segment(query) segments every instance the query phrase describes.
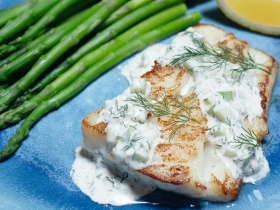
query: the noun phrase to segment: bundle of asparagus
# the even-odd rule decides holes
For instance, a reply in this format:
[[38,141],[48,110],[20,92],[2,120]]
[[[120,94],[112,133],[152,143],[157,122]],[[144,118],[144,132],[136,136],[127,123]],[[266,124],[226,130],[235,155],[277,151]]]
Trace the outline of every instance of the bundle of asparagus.
[[[25,118],[22,122],[15,135],[9,140],[0,153],[0,161],[6,160],[19,148],[22,142],[28,135],[31,128],[41,117],[62,104],[79,92],[99,76],[127,57],[153,43],[182,30],[200,21],[200,13],[186,14],[186,5],[180,0],[88,0],[84,1],[74,0],[61,1],[57,0],[44,1],[40,0],[28,0],[20,4],[7,9],[0,12],[0,57],[0,129],[5,128]],[[20,11],[21,15],[17,16]]]

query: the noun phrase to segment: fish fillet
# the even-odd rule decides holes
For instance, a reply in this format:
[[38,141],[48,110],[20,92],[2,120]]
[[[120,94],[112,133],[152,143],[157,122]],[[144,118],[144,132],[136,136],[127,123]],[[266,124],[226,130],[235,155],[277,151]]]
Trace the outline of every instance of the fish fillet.
[[[165,141],[156,146],[151,164],[139,170],[134,170],[134,173],[146,180],[152,181],[157,186],[162,189],[186,195],[190,197],[199,198],[206,200],[226,202],[237,198],[242,184],[242,179],[235,179],[223,161],[217,156],[216,151],[207,138],[206,133],[208,128],[207,123],[207,119],[201,110],[199,100],[195,97],[195,93],[193,92],[183,98],[183,101],[192,107],[190,116],[198,121],[194,121],[190,120],[179,129],[171,140],[169,138],[170,134],[177,126],[171,123],[175,120],[173,116],[154,117],[150,112],[148,115],[148,120],[160,128],[161,136]],[[200,24],[193,27],[194,30],[203,32],[208,43],[212,45],[216,45],[223,44],[233,49],[240,46],[244,52],[248,51],[256,60],[259,63],[265,63],[266,69],[270,74],[260,71],[254,71],[259,85],[261,99],[262,115],[250,121],[245,119],[247,126],[256,133],[259,141],[268,134],[267,121],[267,113],[272,90],[277,72],[277,64],[275,60],[260,50],[250,48],[246,42],[238,39],[231,33],[227,33],[221,29],[210,25],[204,25]],[[151,83],[151,91],[148,98],[157,98],[163,94],[176,96],[188,81],[190,76],[188,71],[181,67],[167,65],[163,66],[155,62],[153,69],[141,76]],[[102,108],[87,115],[82,122],[83,143],[85,148],[89,151],[107,147],[108,155],[110,155],[111,149],[106,142],[106,128],[107,124],[105,122],[95,123]],[[180,113],[180,110],[175,109],[171,112]]]

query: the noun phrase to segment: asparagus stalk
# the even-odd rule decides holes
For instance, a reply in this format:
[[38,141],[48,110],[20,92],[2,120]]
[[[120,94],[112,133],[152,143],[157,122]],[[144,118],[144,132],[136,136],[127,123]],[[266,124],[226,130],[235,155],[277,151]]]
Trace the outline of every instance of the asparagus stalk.
[[110,25],[123,17],[133,11],[151,2],[153,0],[132,0],[128,2],[116,11],[102,24],[102,28],[104,28]]
[[101,42],[103,43],[111,39],[115,36],[134,24],[138,21],[139,21],[154,13],[155,13],[163,9],[179,3],[183,1],[180,0],[166,0],[162,1],[154,1],[149,4],[144,6],[127,16],[123,18],[121,22],[117,22],[108,28],[97,34],[96,38],[95,38],[91,40],[85,45],[78,49],[76,53],[67,58],[68,59],[57,68],[60,68],[66,70],[69,68],[80,59],[88,53],[94,50],[98,47],[99,47]]
[[[47,14],[47,16],[45,16],[35,25],[30,27],[30,28],[22,37],[18,37],[17,40],[16,40],[11,43],[7,45],[2,45],[0,48],[0,57],[6,56],[11,53],[17,50],[21,45],[22,43],[26,43],[28,38],[29,39],[34,38],[35,34],[34,33],[41,29],[42,31],[42,26],[50,23],[57,15],[58,12],[65,11],[65,6],[69,7],[68,6],[72,3],[76,3],[78,1],[76,0],[72,0],[68,1],[63,1],[54,6]],[[112,24],[129,13],[143,6],[152,1],[153,0],[131,0],[124,5],[115,12],[102,24],[102,28],[106,28],[108,26]],[[26,52],[26,49],[30,49],[32,47],[24,47],[24,49],[20,49],[22,50],[16,52],[13,56],[3,59],[5,60],[0,61],[0,67],[7,63],[11,62],[13,60],[19,55],[23,54],[22,53]],[[80,8],[82,3],[83,4],[87,5],[89,3],[87,2],[79,2],[79,6]],[[42,42],[41,40],[39,43]],[[56,14],[51,14],[54,13]]]
[[189,26],[199,21],[200,17],[199,13],[194,13],[190,15],[184,16],[169,23],[159,27],[138,38],[133,40],[128,44],[123,46],[114,52],[112,52],[107,56],[101,60],[92,67],[87,71],[81,75],[78,79],[69,86],[48,100],[41,103],[22,123],[15,134],[4,147],[0,154],[0,161],[3,161],[13,155],[15,151],[19,148],[23,140],[27,137],[32,126],[45,114],[58,107],[79,92],[89,84],[97,77],[101,74],[105,72],[125,58],[149,45],[150,44],[164,38]]
[[90,17],[91,15],[96,13],[102,6],[101,4],[97,4],[86,11],[79,14],[78,14],[60,26],[54,29],[53,33],[43,42],[36,46],[36,47],[29,50],[7,65],[2,66],[0,69],[0,82],[8,80],[9,77],[14,73],[19,70],[23,67],[33,62],[37,59],[44,53],[50,49],[55,45],[64,37],[72,31],[86,19]]
[[45,0],[27,0],[21,3],[17,4],[16,4],[8,8],[7,8],[0,10],[0,17],[1,15],[0,23],[0,27],[4,26],[6,24],[10,21],[14,19],[29,8],[35,4],[41,1],[41,2]]
[[3,83],[5,84],[1,84],[0,87],[0,98],[3,94],[4,95],[6,88],[10,86],[9,85],[8,83]]
[[[49,42],[45,42],[52,34],[57,32],[59,33],[63,32],[63,33],[59,35],[62,39],[64,32],[70,30],[67,25],[73,25],[78,24],[88,17],[93,13],[98,10],[100,6],[96,6],[98,7],[93,7],[87,11],[81,14],[77,14],[70,18],[63,24],[60,27],[53,29],[50,30],[46,33],[29,43],[25,46],[8,57],[0,62],[0,67],[5,64],[17,59],[18,58],[27,51],[37,48],[36,52],[32,51],[34,56],[36,56],[40,49],[44,49],[39,46],[43,43],[44,46],[47,46],[44,44]],[[10,83],[14,83],[16,81],[13,76],[9,81],[9,82],[4,83],[6,88],[2,88],[0,92],[0,98],[6,94],[9,90],[10,89],[15,88],[15,86],[14,85],[9,87],[9,84]],[[19,63],[23,60],[28,61],[26,57],[21,58],[18,62],[16,61],[7,67],[13,67],[13,64],[18,64],[20,65],[24,63]],[[31,67],[27,61],[27,64],[24,64],[22,67],[26,68],[30,68]],[[35,1],[43,1],[41,0],[32,0]],[[54,38],[58,38],[56,35]]]
[[109,15],[126,2],[128,0],[104,0],[101,5],[100,9],[98,10],[86,20],[75,29],[48,52],[37,61],[34,66],[30,69],[26,75],[16,82],[16,85],[8,91],[5,96],[0,99],[0,112],[7,108],[9,104],[13,101],[27,89],[42,73],[62,55],[69,49],[75,45],[90,32],[94,30],[97,26],[101,24],[103,20],[108,19]]
[[46,12],[56,4],[60,1],[58,0],[47,0],[49,1],[39,2],[35,4],[35,5],[31,7],[8,24],[3,27],[0,31],[0,44],[2,44],[9,39],[28,27],[33,23],[38,20],[38,18],[42,17]]
[[36,3],[44,0],[29,0],[21,3],[17,4],[14,5],[9,8],[1,10],[0,13],[0,27],[1,27],[6,24],[10,21],[17,17],[18,15],[22,13],[27,9],[34,5]]
[[[78,51],[71,56],[63,63],[58,67],[51,72],[34,86],[28,90],[20,97],[16,99],[11,108],[16,107],[21,104],[25,101],[30,99],[32,96],[40,91],[47,85],[71,67],[75,63],[85,55],[90,52],[94,50],[103,44],[107,41],[113,38],[123,31],[145,18],[165,8],[167,8],[173,5],[181,2],[181,0],[175,0],[155,1],[148,4],[144,4],[143,2],[148,2],[147,0],[143,1],[141,0],[141,4],[140,4],[139,0],[132,0],[127,3],[119,9],[117,11],[123,10],[124,6],[129,8],[131,10],[135,10],[132,13],[122,18],[121,21],[117,22],[101,32],[95,37],[91,40],[85,45],[81,47]],[[182,9],[177,11],[179,16],[181,14]],[[141,7],[139,9],[139,5],[145,5]],[[114,18],[112,21],[118,20]],[[165,18],[161,19],[165,21]],[[130,3],[134,2],[134,4]]]
[[[157,12],[159,10],[172,5],[180,2],[180,0],[169,0],[166,2],[154,2],[150,5],[139,10],[131,15],[128,16],[120,23],[110,27],[98,34],[99,38],[95,38],[85,45],[89,47],[83,47],[65,62],[55,69],[48,74],[40,81],[34,86],[29,89],[12,104],[9,108],[15,108],[21,104],[25,101],[30,99],[34,95],[40,91],[47,85],[68,69],[83,56],[91,51],[95,49],[103,44],[105,40],[108,40],[118,35],[119,33],[147,16]],[[147,4],[153,0],[133,0],[128,2],[121,7],[109,17],[110,21],[111,22],[106,25],[110,25],[118,20],[126,14],[135,10]],[[101,25],[104,27],[107,20]],[[8,62],[8,59],[6,59],[2,62]],[[115,28],[120,28],[119,31]],[[1,61],[0,65],[1,66]]]
[[31,40],[39,34],[42,29],[55,20],[59,15],[70,7],[80,2],[78,1],[80,0],[69,0],[65,1],[61,1],[59,2],[50,9],[42,18],[28,29],[23,35],[19,37],[10,44],[15,44],[19,43],[21,44],[26,43]]
[[7,56],[13,52],[17,50],[18,47],[14,45],[6,44],[4,44],[0,46],[0,58],[2,59]]
[[[40,36],[39,36],[34,40],[31,41],[31,42],[23,44],[4,44],[0,46],[0,58],[2,59],[1,63],[3,63],[0,67],[7,63],[9,60],[12,61],[9,57],[14,51],[17,55],[17,57],[14,57],[15,59],[20,55],[25,52],[26,52],[26,50],[22,52],[21,52],[24,47],[25,49],[25,46],[29,45],[34,42],[34,41],[42,36],[44,36],[46,31],[48,30],[44,29],[41,32]],[[38,42],[37,45],[33,45],[33,49],[34,48],[39,44],[42,42]],[[52,29],[49,30],[52,31]]]
[[27,44],[23,46],[22,47],[21,49],[17,50],[18,49],[19,46],[14,46],[13,44],[14,48],[12,50],[12,47],[10,52],[18,50],[4,59],[0,61],[0,67],[15,60],[22,55],[28,51],[34,48],[35,48],[42,43],[44,43],[47,38],[56,30],[52,29],[46,33],[40,36],[34,40]]
[[[114,41],[109,42],[95,50],[89,53],[77,62],[73,67],[68,70],[49,85],[45,89],[35,96],[29,100],[24,102],[22,105],[14,109],[10,109],[10,110],[0,115],[0,128],[4,128],[10,124],[17,122],[27,115],[31,111],[37,107],[41,102],[49,98],[54,94],[58,92],[74,81],[80,74],[84,72],[98,61],[105,57],[108,53],[120,48],[124,45],[128,43],[128,41],[138,36],[142,35],[159,26],[170,21],[186,12],[186,8],[185,4],[181,3],[154,15],[138,24],[117,37]],[[153,8],[155,3],[151,2],[149,6],[147,5],[139,9],[127,16],[130,20],[130,17],[135,16],[135,18],[140,17],[138,11],[144,11],[149,12],[148,8]],[[123,18],[117,22],[121,24],[127,18]],[[166,7],[170,7],[167,4]],[[170,3],[173,1],[175,0],[171,0]]]
[[30,7],[32,4],[32,2],[28,1],[20,4],[17,4],[7,9],[2,10],[0,13],[1,18],[0,21],[0,27],[1,27],[7,23],[9,21],[15,18],[20,14]]
[[[9,54],[15,51],[17,52],[15,52],[4,59],[0,61],[0,67],[15,60],[26,52],[34,48],[35,48],[42,43],[44,43],[47,38],[52,34],[57,31],[64,31],[63,27],[66,27],[62,25],[69,24],[74,25],[75,23],[75,19],[79,14],[80,13],[76,14],[78,10],[80,10],[86,6],[90,5],[88,1],[84,2],[82,2],[78,5],[73,8],[72,7],[61,15],[59,18],[63,18],[65,20],[58,24],[59,27],[49,29],[48,31],[44,33],[42,29],[41,35],[32,41],[24,45],[20,44],[8,45],[2,45],[0,48],[0,56],[1,58],[1,54]],[[69,19],[69,15],[65,13],[70,13],[70,11],[72,15]],[[92,1],[97,1],[95,0],[90,0],[92,5]],[[89,15],[90,10],[87,12]],[[83,17],[86,18],[86,16]]]
[[[25,44],[29,44],[30,43],[26,43],[26,39],[29,39],[32,34],[32,39],[29,40],[33,42],[34,37],[38,37],[39,37],[44,34],[51,28],[55,26],[57,26],[61,24],[71,17],[72,17],[83,9],[87,8],[93,5],[93,3],[98,1],[100,0],[90,0],[79,2],[81,1],[75,0],[70,0],[76,4],[66,9],[65,8],[65,4],[69,2],[67,1],[63,1],[58,3],[59,5],[60,6],[60,4],[64,4],[64,7],[59,7],[61,11],[61,9],[64,9],[57,17],[57,14],[55,18],[54,18],[53,14],[52,16],[47,16],[47,17],[51,17],[50,18],[47,24],[44,28],[40,28],[40,30],[37,28],[41,26],[37,24],[38,23],[42,21],[42,19],[46,20],[46,15],[38,22],[36,24],[32,26],[28,29],[29,33],[28,34],[24,34],[23,37],[18,37],[17,40],[12,41],[8,44],[4,44],[0,46],[0,58],[5,58],[3,63],[8,63],[6,62],[12,59],[7,59],[6,57],[17,50],[22,48]],[[58,7],[57,6],[56,4],[51,10],[53,11],[53,10]],[[34,33],[36,28],[36,36],[35,35]],[[16,53],[20,55],[18,51]],[[57,13],[57,11],[54,11],[55,12]],[[21,41],[19,40],[24,39]],[[2,66],[1,64],[0,67]]]

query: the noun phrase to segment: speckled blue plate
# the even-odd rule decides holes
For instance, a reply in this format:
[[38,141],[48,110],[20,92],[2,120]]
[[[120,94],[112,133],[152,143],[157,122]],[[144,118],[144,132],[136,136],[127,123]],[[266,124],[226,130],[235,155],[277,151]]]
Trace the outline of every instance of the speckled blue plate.
[[[222,209],[226,208],[235,209],[280,209],[280,127],[279,123],[280,115],[280,102],[271,104],[268,119],[270,132],[273,137],[273,141],[265,152],[271,170],[267,177],[255,184],[244,184],[237,200],[225,204],[198,200],[158,190],[142,199],[150,204],[133,205],[121,207],[116,207],[94,203],[73,184],[69,175],[69,171],[74,160],[75,150],[82,140],[80,125],[82,120],[86,114],[102,106],[105,100],[116,96],[128,86],[126,79],[120,75],[120,69],[128,61],[125,61],[99,78],[73,99],[58,109],[49,114],[39,121],[32,129],[30,134],[21,147],[12,158],[5,162],[0,164],[0,209],[10,209],[17,210],[38,209],[42,210],[59,209],[150,209],[187,209],[196,207],[203,209]],[[213,24],[229,32],[233,32],[239,39],[246,40],[251,46],[264,51],[275,58],[280,64],[280,37],[273,37],[251,32],[227,19],[220,11],[214,1],[189,1],[189,11],[199,11],[202,15],[201,23]],[[19,124],[0,132],[0,149],[15,132]],[[0,9],[7,7],[23,0],[0,0]],[[280,94],[280,74],[279,73],[272,95]],[[162,41],[168,43],[172,38]]]

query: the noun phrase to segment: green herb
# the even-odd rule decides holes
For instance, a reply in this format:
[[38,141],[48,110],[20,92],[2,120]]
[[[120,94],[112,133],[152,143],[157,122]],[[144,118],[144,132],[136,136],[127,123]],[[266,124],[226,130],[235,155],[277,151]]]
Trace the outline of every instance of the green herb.
[[120,181],[121,184],[125,179],[129,178],[128,177],[128,172],[124,172]]
[[90,184],[89,189],[94,186],[94,181]]
[[114,178],[106,176],[106,180],[112,183],[114,187],[115,184],[115,182]]
[[[192,97],[185,102],[181,96],[166,95],[166,94],[162,95],[159,99],[153,99],[150,101],[145,98],[140,94],[136,92],[136,94],[134,98],[128,98],[127,101],[133,102],[134,105],[144,108],[147,111],[154,114],[155,117],[160,117],[170,115],[176,119],[169,124],[172,125],[177,125],[177,126],[171,133],[169,137],[170,137],[171,140],[179,129],[180,130],[184,125],[190,121],[194,121],[198,123],[199,123],[197,120],[191,117],[191,110],[196,107],[194,106],[189,106],[189,102],[195,98],[197,96]],[[175,108],[180,110],[180,112],[175,113],[171,111]]]
[[170,64],[173,65],[181,65],[190,59],[195,58],[202,58],[207,56],[211,58],[207,59],[200,60],[208,65],[202,66],[205,70],[210,71],[222,68],[224,66],[229,62],[240,65],[230,71],[239,73],[238,82],[242,75],[242,73],[248,70],[254,69],[258,69],[269,74],[271,73],[265,69],[266,65],[256,63],[253,58],[249,52],[247,52],[247,56],[243,55],[242,48],[234,48],[238,52],[235,54],[232,49],[224,45],[213,46],[209,44],[209,46],[194,39],[194,43],[197,48],[193,48],[184,46],[183,48],[184,52],[182,54],[176,55]]
[[113,108],[112,107],[109,109],[110,113],[110,117],[113,116],[115,118],[123,117],[123,118],[125,117],[128,110],[128,105],[126,104],[122,106],[119,106],[118,102],[119,101],[115,100],[115,104],[117,111],[115,112],[113,112]]
[[95,153],[95,155],[102,156],[102,154],[98,149]]
[[124,146],[122,150],[125,151],[126,151],[132,147],[133,147],[133,143],[134,143],[140,140],[141,139],[143,138],[139,136],[136,135],[138,134],[133,134],[132,136],[130,135],[127,141],[128,143],[128,144]]
[[212,132],[212,134],[215,130],[215,127],[218,125],[214,125],[214,126],[208,128],[205,130]]
[[130,149],[132,146],[131,144],[127,144],[129,145],[125,145],[122,149],[122,151],[126,151]]
[[235,143],[237,143],[236,147],[238,147],[240,149],[242,145],[249,145],[249,150],[252,151],[257,148],[259,147],[263,149],[267,149],[265,148],[271,143],[272,139],[272,136],[270,139],[267,143],[263,145],[258,142],[257,136],[253,131],[249,129],[247,130],[243,128],[244,132],[245,130],[245,134],[243,133],[239,136],[237,136]]
[[120,183],[121,183],[126,179],[128,178],[128,172],[123,172],[122,176],[121,176],[118,174],[114,174],[114,177],[108,178],[110,177],[106,177],[108,181],[112,181],[115,182],[115,179],[118,178],[120,179]]
[[231,126],[231,122],[229,118],[227,116],[226,121],[225,123],[230,126]]
[[100,178],[102,175],[102,173],[100,173],[100,174],[96,176],[96,178]]

